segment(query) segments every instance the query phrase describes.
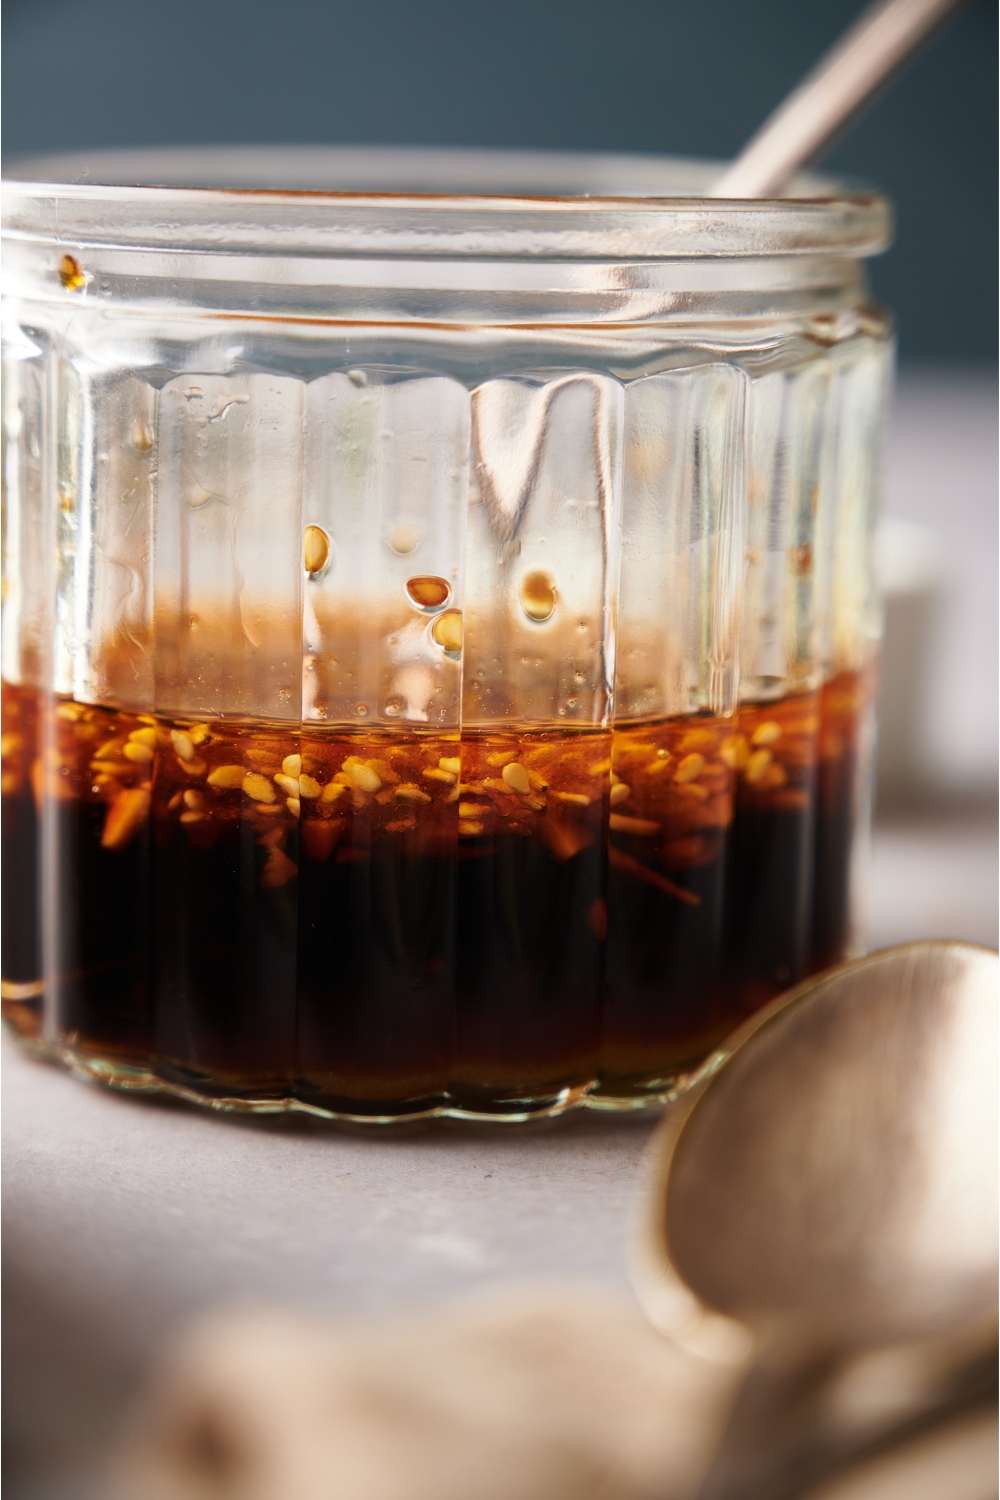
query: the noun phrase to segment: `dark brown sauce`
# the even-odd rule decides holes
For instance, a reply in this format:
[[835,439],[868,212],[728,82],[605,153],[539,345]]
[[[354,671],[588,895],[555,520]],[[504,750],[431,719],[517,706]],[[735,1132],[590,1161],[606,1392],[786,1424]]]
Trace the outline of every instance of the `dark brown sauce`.
[[3,969],[2,992],[3,1017],[19,1035],[32,1040],[40,1033],[42,1012],[42,978],[41,926],[39,918],[39,825],[32,779],[32,767],[39,767],[38,718],[36,697],[2,684],[2,831],[0,835],[0,939]]
[[868,688],[846,673],[818,693],[742,708],[735,720],[699,716],[599,731],[516,729],[449,736],[426,732],[303,730],[258,724],[177,722],[51,699],[40,751],[32,694],[5,686],[5,738],[4,823],[4,986],[41,981],[36,865],[40,821],[46,826],[49,1028],[82,1058],[151,1073],[206,1097],[279,1101],[290,1096],[330,1113],[392,1116],[450,1104],[487,1113],[544,1108],[599,1076],[603,1092],[616,1096],[648,1093],[698,1062],[743,1018],[796,980],[842,955],[847,937],[847,876],[856,791],[857,727]]

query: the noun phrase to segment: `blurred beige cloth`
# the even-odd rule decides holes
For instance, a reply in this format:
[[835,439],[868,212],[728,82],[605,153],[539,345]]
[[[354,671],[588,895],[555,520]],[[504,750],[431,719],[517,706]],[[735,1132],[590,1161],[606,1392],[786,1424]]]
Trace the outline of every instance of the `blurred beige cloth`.
[[998,1435],[996,1414],[986,1411],[971,1414],[915,1438],[891,1452],[877,1457],[809,1492],[802,1500],[994,1500],[998,1493]]
[[339,1325],[283,1310],[236,1310],[207,1317],[184,1333],[163,1360],[119,1457],[115,1479],[116,1500],[293,1500],[306,1496],[336,1500],[592,1500],[691,1500],[719,1439],[741,1371],[683,1351],[651,1329],[634,1303],[596,1289],[560,1287],[486,1295],[378,1323]]

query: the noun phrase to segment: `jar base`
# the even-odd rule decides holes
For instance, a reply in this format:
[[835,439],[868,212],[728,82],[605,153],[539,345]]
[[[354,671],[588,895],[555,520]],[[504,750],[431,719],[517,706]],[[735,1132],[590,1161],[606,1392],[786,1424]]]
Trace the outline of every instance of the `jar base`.
[[201,1089],[193,1078],[186,1081],[167,1078],[138,1063],[130,1063],[111,1056],[99,1056],[64,1042],[50,1043],[26,1037],[14,1027],[9,1027],[22,1049],[36,1057],[56,1062],[77,1078],[113,1091],[176,1099],[212,1112],[248,1115],[296,1114],[327,1123],[385,1127],[436,1119],[512,1125],[558,1117],[579,1108],[621,1114],[657,1108],[673,1099],[680,1084],[666,1088],[660,1079],[644,1093],[611,1092],[607,1083],[585,1083],[524,1097],[472,1098],[467,1092],[461,1097],[440,1096],[395,1101],[334,1099],[315,1102],[288,1094],[281,1097],[225,1094],[214,1085]]

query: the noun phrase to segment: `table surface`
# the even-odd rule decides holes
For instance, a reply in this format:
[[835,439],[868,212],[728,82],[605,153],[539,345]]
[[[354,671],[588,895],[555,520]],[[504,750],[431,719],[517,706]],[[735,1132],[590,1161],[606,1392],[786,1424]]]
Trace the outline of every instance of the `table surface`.
[[[644,1145],[655,1122],[651,1115],[610,1116],[585,1112],[526,1128],[438,1122],[387,1135],[329,1129],[290,1119],[247,1121],[195,1112],[173,1104],[116,1097],[31,1060],[7,1040],[3,1052],[7,1469],[10,1494],[29,1500],[74,1500],[101,1493],[93,1471],[151,1354],[178,1320],[223,1299],[268,1299],[351,1316],[438,1299],[478,1284],[517,1279],[581,1277],[624,1289],[627,1285],[627,1240]],[[954,936],[995,945],[997,902],[996,829],[988,808],[970,807],[879,827],[873,860],[871,946],[922,936]]]

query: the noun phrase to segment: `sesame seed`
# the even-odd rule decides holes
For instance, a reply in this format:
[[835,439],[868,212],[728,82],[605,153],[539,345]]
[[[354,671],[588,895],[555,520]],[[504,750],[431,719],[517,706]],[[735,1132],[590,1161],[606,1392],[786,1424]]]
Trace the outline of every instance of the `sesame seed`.
[[765,721],[758,726],[751,736],[751,743],[755,746],[768,746],[778,741],[782,736],[782,727],[777,721]]
[[760,782],[773,758],[771,751],[764,747],[755,751],[750,755],[746,766],[745,775],[747,781],[752,784]]
[[703,771],[705,763],[704,757],[699,752],[692,752],[682,758],[674,774],[674,781],[679,784],[684,784],[695,780]]
[[526,769],[519,762],[513,761],[505,765],[502,772],[502,778],[507,787],[521,795],[527,796],[531,789],[531,783]]
[[124,745],[122,752],[126,759],[138,764],[151,762],[154,757],[154,751],[148,745],[131,741]]
[[207,779],[209,785],[224,790],[233,790],[240,789],[247,773],[243,765],[223,765],[210,772]]
[[455,610],[447,610],[436,618],[432,627],[431,634],[436,643],[446,651],[456,654],[462,650],[463,625],[461,612]]
[[320,526],[310,525],[305,528],[303,553],[305,570],[311,575],[321,572],[328,562],[330,553],[330,539]]
[[260,803],[273,803],[276,799],[276,793],[270,781],[264,776],[255,772],[246,773],[242,782],[242,791],[253,800]]
[[378,791],[382,785],[381,778],[374,770],[353,758],[349,758],[343,765],[351,784],[355,790],[372,793]]
[[734,735],[727,738],[721,747],[720,754],[724,763],[734,770],[744,770],[750,758],[750,750],[744,735]]

